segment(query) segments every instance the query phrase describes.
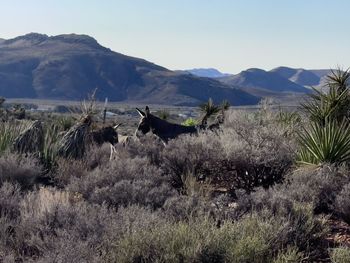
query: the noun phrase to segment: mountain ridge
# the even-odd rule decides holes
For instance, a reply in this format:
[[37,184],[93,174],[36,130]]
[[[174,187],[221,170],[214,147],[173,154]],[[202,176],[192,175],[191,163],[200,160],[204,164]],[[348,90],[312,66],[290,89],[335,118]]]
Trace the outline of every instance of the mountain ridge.
[[150,103],[176,105],[197,105],[211,97],[217,102],[227,99],[234,105],[249,105],[258,103],[260,98],[244,91],[212,79],[205,79],[190,75],[173,71],[142,59],[124,55],[102,46],[93,38],[87,35],[67,34],[55,36],[48,36],[44,34],[30,33],[29,34],[0,42],[0,96],[13,97],[80,100],[97,87],[96,98],[103,100],[106,96],[111,101],[135,101],[145,103]]
[[220,78],[221,81],[227,84],[241,87],[246,88],[276,93],[277,92],[304,93],[308,93],[309,89],[299,85],[285,78],[274,72],[264,70],[256,68],[252,68],[243,71],[238,74],[226,77]]

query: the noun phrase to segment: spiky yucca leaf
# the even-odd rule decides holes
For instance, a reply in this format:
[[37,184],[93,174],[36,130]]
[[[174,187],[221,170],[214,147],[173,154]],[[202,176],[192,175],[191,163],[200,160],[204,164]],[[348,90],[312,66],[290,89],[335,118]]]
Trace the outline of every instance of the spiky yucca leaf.
[[219,112],[220,111],[220,107],[215,105],[212,99],[210,97],[208,101],[208,102],[205,103],[200,105],[200,107],[201,111],[207,115],[208,117],[213,115]]
[[305,102],[300,105],[309,116],[311,121],[317,122],[323,125],[330,120],[337,120],[338,122],[342,122],[344,118],[348,118],[350,111],[350,98],[349,89],[350,71],[343,71],[339,69],[335,71],[332,70],[330,75],[327,77],[327,81],[326,85],[329,89],[329,93],[324,93],[313,88],[313,93],[309,95],[309,99]]
[[15,140],[13,144],[14,149],[18,152],[21,153],[35,153],[39,154],[41,151],[43,147],[44,139],[44,135],[43,128],[41,122],[37,120],[30,124]]
[[344,120],[341,124],[340,124],[333,120],[328,122],[324,126],[316,122],[311,124],[309,129],[305,129],[299,133],[299,141],[301,145],[301,148],[299,152],[299,163],[308,164],[315,164],[330,163],[339,164],[350,160],[350,124]]
[[344,71],[340,68],[339,68],[335,70],[331,70],[331,72],[327,77],[327,84],[332,87],[332,86],[336,88],[339,91],[337,92],[342,92],[346,89],[347,89],[349,84],[350,78],[350,73],[349,69]]
[[202,125],[206,125],[208,119],[212,116],[220,112],[220,107],[215,105],[212,99],[210,97],[209,100],[205,103],[200,105],[199,107],[203,114],[203,116],[201,122]]
[[49,170],[56,164],[56,160],[58,155],[58,147],[57,142],[58,144],[60,129],[59,131],[59,126],[55,125],[56,124],[52,124],[46,127],[45,128],[45,132],[43,148],[41,154],[41,159],[43,163],[45,168]]
[[25,130],[27,126],[27,122],[5,122],[0,125],[0,155],[11,147],[16,138]]
[[73,126],[63,137],[60,141],[58,145],[58,149],[57,152],[59,156],[67,158],[71,158],[78,159],[83,157],[86,151],[86,144],[88,137],[89,133],[90,123],[82,122]]
[[223,100],[220,106],[221,110],[224,111],[228,110],[230,107],[231,106],[228,100],[224,99],[226,100]]

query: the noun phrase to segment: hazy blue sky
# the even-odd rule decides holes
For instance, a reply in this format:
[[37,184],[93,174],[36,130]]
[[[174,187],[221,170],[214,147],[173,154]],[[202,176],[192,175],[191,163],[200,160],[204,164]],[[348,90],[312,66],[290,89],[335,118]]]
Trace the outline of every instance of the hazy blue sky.
[[226,72],[235,73],[247,68],[254,67],[269,69],[281,65],[309,68],[327,68],[339,65],[345,67],[350,66],[350,0],[123,0],[0,0],[0,38],[10,38],[30,32],[37,32],[52,35],[67,33],[78,33],[91,35],[103,45],[115,51],[129,55],[143,58],[171,69],[181,69],[197,67],[214,67]]

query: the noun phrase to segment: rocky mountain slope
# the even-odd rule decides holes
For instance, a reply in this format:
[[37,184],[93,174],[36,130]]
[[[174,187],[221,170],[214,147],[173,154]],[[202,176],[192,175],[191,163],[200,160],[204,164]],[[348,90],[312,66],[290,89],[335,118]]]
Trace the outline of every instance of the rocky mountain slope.
[[111,101],[116,101],[180,105],[197,105],[211,97],[217,102],[227,99],[234,105],[244,105],[255,104],[261,99],[246,92],[213,79],[196,77],[190,74],[172,71],[142,59],[132,57],[117,53],[100,45],[96,40],[89,36],[72,34],[67,35],[49,36],[41,34],[33,33],[7,40],[0,41],[0,96],[15,98],[35,98],[80,100],[86,97],[88,93],[97,88],[96,98],[103,100],[106,96]]

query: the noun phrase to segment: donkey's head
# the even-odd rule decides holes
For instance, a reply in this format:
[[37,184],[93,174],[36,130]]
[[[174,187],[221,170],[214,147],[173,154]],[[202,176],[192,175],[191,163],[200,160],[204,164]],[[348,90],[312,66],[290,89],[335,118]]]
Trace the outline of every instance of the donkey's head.
[[135,135],[138,137],[141,135],[145,135],[146,134],[152,130],[151,116],[150,111],[148,106],[146,106],[145,111],[143,111],[137,108],[136,109],[138,112],[141,118],[136,131]]

